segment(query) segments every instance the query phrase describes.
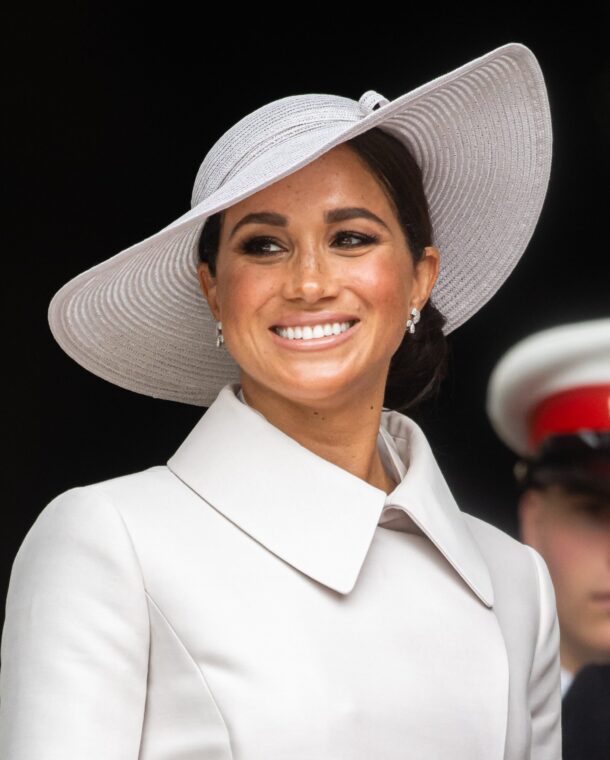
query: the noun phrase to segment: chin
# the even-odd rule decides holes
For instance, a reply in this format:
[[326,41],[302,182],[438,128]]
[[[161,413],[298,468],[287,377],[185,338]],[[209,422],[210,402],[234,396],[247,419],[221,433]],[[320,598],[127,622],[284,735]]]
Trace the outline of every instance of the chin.
[[281,396],[300,403],[306,402],[319,403],[327,399],[335,400],[346,393],[348,388],[353,387],[355,379],[352,375],[337,377],[324,377],[319,374],[299,374],[294,372],[277,374],[272,378],[260,376],[253,381],[262,389],[267,389]]
[[[329,405],[335,405],[339,402],[346,399],[351,393],[358,392],[357,388],[362,387],[362,378],[358,378],[351,375],[338,378],[323,378],[317,376],[297,381],[293,379],[284,385],[284,395],[288,396],[301,403],[308,403],[324,406],[326,401]],[[363,389],[361,394],[366,394]]]
[[327,361],[269,362],[266,366],[258,361],[254,372],[244,372],[244,382],[255,384],[263,393],[267,391],[295,402],[321,406],[326,405],[336,405],[351,394],[367,397],[378,392],[380,384],[379,378],[387,374],[387,366],[376,358],[370,358],[362,367],[362,357],[351,356],[341,361]]

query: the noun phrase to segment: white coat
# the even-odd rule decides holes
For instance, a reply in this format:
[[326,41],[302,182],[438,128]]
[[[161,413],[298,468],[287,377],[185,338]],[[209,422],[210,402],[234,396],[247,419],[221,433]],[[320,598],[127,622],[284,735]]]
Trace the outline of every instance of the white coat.
[[[226,385],[167,464],[65,491],[44,508],[28,532],[13,563],[1,642],[0,701],[0,756],[5,760],[467,760],[561,760],[561,705],[558,626],[551,578],[541,555],[486,522],[458,509],[421,429],[407,416],[384,409],[379,439],[405,475],[390,495],[302,447],[240,399],[238,383]],[[395,508],[408,516],[400,529],[379,525]]]

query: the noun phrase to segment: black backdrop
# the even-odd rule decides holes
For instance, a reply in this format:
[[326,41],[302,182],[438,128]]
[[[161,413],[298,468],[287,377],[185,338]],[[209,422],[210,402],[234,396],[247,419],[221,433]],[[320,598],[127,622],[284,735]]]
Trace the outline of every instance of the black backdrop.
[[3,332],[8,354],[4,371],[7,404],[4,505],[0,577],[4,594],[15,552],[34,519],[49,500],[65,489],[165,462],[201,415],[203,409],[149,398],[111,385],[84,370],[58,348],[47,325],[46,310],[53,293],[72,276],[160,229],[188,209],[194,175],[208,148],[232,123],[269,100],[298,92],[330,92],[356,98],[371,88],[391,99],[504,43],[517,40],[531,47],[540,62],[548,87],[554,127],[554,159],[549,190],[538,226],[525,255],[502,289],[482,310],[451,335],[451,373],[439,398],[412,415],[424,426],[461,508],[516,534],[513,456],[495,437],[483,413],[486,381],[496,361],[512,343],[533,331],[559,323],[608,315],[609,251],[604,231],[608,212],[610,70],[605,35],[609,23],[600,6],[582,4],[561,14],[554,6],[537,18],[505,5],[501,15],[478,16],[462,5],[450,16],[437,10],[373,13],[347,8],[331,12],[305,6],[245,11],[228,6],[209,21],[193,5],[164,4],[159,11],[122,5],[120,9],[77,3],[43,9],[28,5],[9,20],[4,29],[5,112],[9,116],[7,196],[3,258]]

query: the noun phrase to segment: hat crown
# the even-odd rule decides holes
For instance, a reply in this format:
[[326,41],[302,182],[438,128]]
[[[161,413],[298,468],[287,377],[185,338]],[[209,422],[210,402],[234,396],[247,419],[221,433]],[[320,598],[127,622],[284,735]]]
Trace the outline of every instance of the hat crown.
[[239,120],[222,135],[207,153],[199,169],[194,184],[190,206],[195,207],[209,196],[244,172],[244,178],[255,165],[261,173],[261,181],[267,171],[274,172],[277,163],[285,165],[287,155],[298,161],[300,145],[311,152],[312,133],[319,132],[321,141],[327,138],[334,128],[338,133],[348,124],[355,123],[364,117],[360,102],[342,96],[315,93],[289,96],[267,103]]

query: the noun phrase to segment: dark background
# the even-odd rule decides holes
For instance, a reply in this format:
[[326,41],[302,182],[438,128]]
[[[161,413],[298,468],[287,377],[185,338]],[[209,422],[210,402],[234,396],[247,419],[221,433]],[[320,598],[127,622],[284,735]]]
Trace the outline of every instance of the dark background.
[[392,99],[509,41],[523,42],[535,52],[547,81],[554,128],[554,159],[549,189],[539,223],[525,255],[502,289],[484,308],[451,335],[451,373],[439,398],[412,415],[425,428],[460,506],[516,535],[514,457],[495,437],[484,415],[486,381],[496,361],[513,343],[529,333],[555,324],[608,315],[609,250],[604,231],[609,214],[607,187],[610,150],[610,73],[606,36],[608,21],[600,3],[536,16],[503,5],[503,15],[478,16],[463,6],[452,17],[441,11],[406,11],[374,19],[370,6],[331,11],[300,5],[244,12],[230,5],[212,20],[200,8],[165,3],[160,11],[123,5],[120,9],[76,3],[44,9],[29,5],[9,18],[4,30],[5,113],[9,128],[3,286],[6,403],[5,514],[0,550],[0,596],[4,597],[14,555],[37,514],[60,491],[166,462],[202,414],[204,409],[150,398],[111,385],[81,368],[54,343],[45,314],[51,297],[68,279],[167,225],[187,210],[195,174],[208,149],[235,121],[272,99],[302,92],[327,92],[357,98],[371,88]]

